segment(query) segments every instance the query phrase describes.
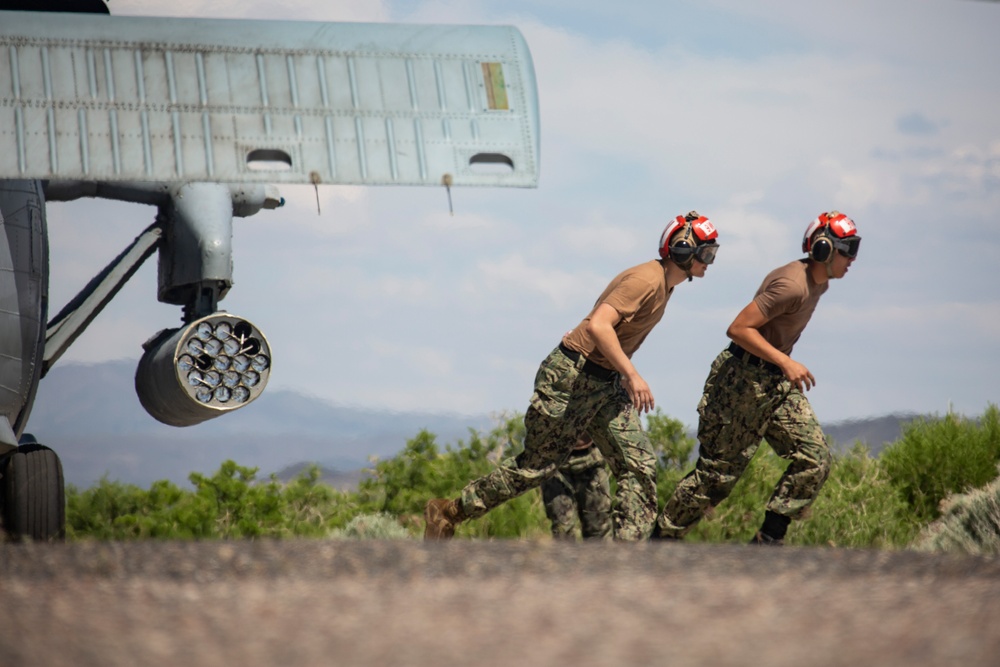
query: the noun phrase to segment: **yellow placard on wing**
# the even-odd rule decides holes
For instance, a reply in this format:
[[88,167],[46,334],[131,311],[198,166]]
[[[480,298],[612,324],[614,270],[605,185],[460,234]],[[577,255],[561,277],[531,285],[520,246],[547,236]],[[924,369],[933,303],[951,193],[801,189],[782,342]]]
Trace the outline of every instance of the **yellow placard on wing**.
[[497,62],[482,62],[482,68],[487,96],[488,108],[492,110],[509,110],[506,86],[504,78],[502,63]]

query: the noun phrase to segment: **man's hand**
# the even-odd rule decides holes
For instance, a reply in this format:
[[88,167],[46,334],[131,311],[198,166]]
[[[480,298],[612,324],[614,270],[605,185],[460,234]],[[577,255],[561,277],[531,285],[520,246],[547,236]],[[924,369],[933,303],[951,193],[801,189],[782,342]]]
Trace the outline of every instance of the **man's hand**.
[[634,406],[640,414],[644,412],[651,412],[655,406],[655,402],[650,388],[643,378],[637,372],[630,376],[621,375],[621,384],[626,391]]
[[801,391],[806,391],[816,385],[816,380],[808,368],[790,358],[789,357],[787,362],[781,366],[783,372],[786,378],[794,384]]
[[760,334],[759,329],[768,321],[761,312],[755,301],[751,301],[737,316],[727,331],[727,335],[738,345],[746,351],[780,367],[785,377],[801,391],[807,391],[816,385],[816,379],[806,367],[775,348]]

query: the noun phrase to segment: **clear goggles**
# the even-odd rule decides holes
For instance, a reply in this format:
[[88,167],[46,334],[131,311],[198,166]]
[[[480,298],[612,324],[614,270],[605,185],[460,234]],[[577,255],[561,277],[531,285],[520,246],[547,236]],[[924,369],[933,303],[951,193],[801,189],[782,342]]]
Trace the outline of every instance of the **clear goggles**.
[[707,265],[712,264],[715,260],[719,246],[718,244],[706,244],[698,246],[694,254],[694,258]]
[[833,248],[846,258],[852,259],[857,257],[859,250],[861,240],[861,236],[853,236],[843,239],[831,238]]

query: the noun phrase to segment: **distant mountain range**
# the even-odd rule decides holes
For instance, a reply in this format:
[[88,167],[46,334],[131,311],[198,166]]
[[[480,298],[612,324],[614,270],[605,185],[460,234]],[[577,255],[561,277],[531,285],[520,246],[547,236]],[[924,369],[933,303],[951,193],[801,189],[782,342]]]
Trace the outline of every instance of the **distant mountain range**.
[[849,451],[857,441],[865,444],[873,455],[877,455],[887,445],[899,439],[906,424],[923,416],[915,413],[898,413],[877,417],[842,421],[823,425],[824,434],[833,441],[834,451],[843,452]]
[[60,454],[67,482],[85,489],[106,475],[109,480],[146,486],[161,478],[186,486],[190,472],[214,473],[227,458],[241,465],[259,468],[259,480],[300,462],[314,462],[332,471],[353,472],[368,466],[370,456],[389,457],[401,450],[422,428],[434,433],[441,445],[468,439],[469,429],[486,430],[494,425],[489,415],[472,416],[381,411],[340,406],[292,391],[266,389],[258,399],[233,414],[182,429],[158,423],[143,410],[134,391],[134,361],[125,360],[91,364],[59,364],[42,380],[27,431]]
[[[259,480],[277,472],[282,479],[291,479],[309,463],[319,464],[327,482],[344,489],[356,483],[371,457],[387,458],[396,454],[423,428],[436,435],[439,445],[468,439],[470,429],[485,431],[495,424],[490,415],[471,416],[442,413],[402,413],[341,406],[291,391],[270,389],[236,414],[185,428],[166,427],[147,415],[138,402],[133,385],[135,361],[125,360],[91,364],[59,364],[42,380],[28,429],[40,442],[53,448],[62,460],[67,483],[86,489],[104,476],[111,480],[147,487],[154,481],[165,479],[186,487],[190,472],[214,473],[227,458],[241,465],[259,468]],[[888,415],[881,417],[824,425],[839,450],[846,450],[858,439],[876,453],[886,444],[899,438],[901,425],[916,415]]]

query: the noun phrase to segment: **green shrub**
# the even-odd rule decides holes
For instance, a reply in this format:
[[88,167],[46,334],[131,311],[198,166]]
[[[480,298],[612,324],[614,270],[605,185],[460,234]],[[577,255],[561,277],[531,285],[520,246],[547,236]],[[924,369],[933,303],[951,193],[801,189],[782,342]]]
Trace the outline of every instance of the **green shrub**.
[[983,487],[965,494],[956,494],[948,497],[943,504],[942,516],[924,529],[914,543],[913,548],[920,551],[933,551],[956,552],[984,556],[1000,556],[1000,477]]
[[681,470],[688,464],[697,441],[687,435],[683,423],[662,413],[661,408],[657,407],[654,412],[647,415],[647,422],[646,429],[653,450],[657,457],[658,470]]
[[[148,493],[137,486],[115,482],[102,478],[94,487],[80,492],[73,484],[66,487],[66,533],[68,539],[87,538],[102,540],[125,539],[129,536],[121,525],[132,521],[131,517],[142,516],[146,511],[153,488]],[[158,489],[157,494],[160,501],[169,504],[177,501],[174,490],[180,493],[179,489],[168,482],[156,482],[153,486]]]
[[943,418],[918,419],[905,426],[902,438],[885,449],[880,456],[880,461],[894,485],[911,508],[918,520],[925,523],[934,520],[940,515],[939,506],[947,495],[965,492],[985,485],[997,476],[997,465],[1000,460],[1000,409],[991,404],[979,420],[970,419],[950,413]]
[[[288,484],[256,480],[257,470],[226,461],[214,475],[191,474],[192,490],[184,490],[167,481],[154,482],[148,490],[104,479],[86,491],[67,486],[67,534],[69,538],[115,540],[155,538],[190,539],[280,538],[289,537],[418,538],[423,531],[422,510],[428,498],[455,498],[467,483],[494,470],[499,461],[523,451],[524,419],[517,413],[500,416],[488,434],[470,430],[468,441],[439,448],[434,435],[422,430],[395,457],[375,462],[356,492],[341,492],[319,482],[319,469],[313,466]],[[876,460],[861,446],[834,458],[831,473],[807,520],[793,522],[786,540],[789,544],[897,548],[908,544],[937,515],[939,502],[951,493],[942,521],[917,541],[928,548],[989,552],[998,531],[996,483],[979,494],[968,491],[995,478],[1000,457],[1000,411],[992,405],[978,421],[954,416],[916,421],[905,429],[903,436]],[[731,495],[690,533],[690,541],[747,542],[762,521],[766,504],[787,463],[763,443]],[[482,539],[501,538],[548,539],[550,534],[539,491],[533,490],[458,528],[458,537]],[[658,462],[658,495],[661,506],[691,465],[688,461],[695,444],[681,424],[658,411],[648,417],[648,431]]]
[[[470,429],[469,442],[459,441],[455,446],[447,445],[444,452],[439,451],[434,435],[424,430],[407,442],[402,452],[391,459],[376,462],[369,478],[360,482],[358,494],[361,507],[366,511],[383,512],[402,517],[405,524],[415,533],[422,532],[422,514],[424,506],[430,498],[456,498],[470,481],[490,473],[501,460],[515,456],[523,450],[524,428],[522,415],[515,413],[498,417],[496,426],[486,435]],[[480,519],[461,523],[457,533],[460,537],[493,538],[531,537],[547,531],[543,523],[545,517],[540,495],[537,489],[505,503]]]
[[263,484],[256,483],[256,469],[243,467],[227,460],[211,478],[195,472],[189,476],[195,490],[185,491],[167,481],[154,482],[147,492],[136,486],[101,480],[95,487],[82,492],[71,486],[67,488],[67,536],[72,539],[124,540],[153,538],[172,539],[201,539],[306,536],[324,536],[330,529],[347,523],[356,511],[345,517],[345,495],[317,482],[319,473],[315,465],[286,486],[273,479]]
[[867,448],[860,444],[856,444],[849,453],[835,456],[830,476],[812,507],[809,518],[792,523],[786,542],[792,544],[877,548],[902,548],[909,544],[919,529],[920,525],[893,485],[878,460],[871,457]]
[[400,524],[398,517],[385,513],[378,513],[374,514],[360,514],[353,517],[345,527],[331,531],[330,537],[338,539],[408,539],[412,537],[411,533],[405,527]]
[[[920,528],[875,458],[871,458],[864,446],[856,446],[849,454],[835,456],[829,477],[806,518],[792,523],[785,541],[791,545],[817,545],[853,547],[901,548],[907,545]],[[763,442],[729,496],[696,525],[685,539],[694,542],[748,542],[762,523],[767,504],[787,464]],[[659,480],[661,499],[665,503],[681,478],[680,473],[668,471]]]
[[336,529],[344,527],[350,523],[359,512],[359,507],[354,494],[339,491],[330,486],[320,482],[320,470],[318,466],[312,465],[281,488],[281,503],[282,521],[287,533],[299,537],[321,537]]

